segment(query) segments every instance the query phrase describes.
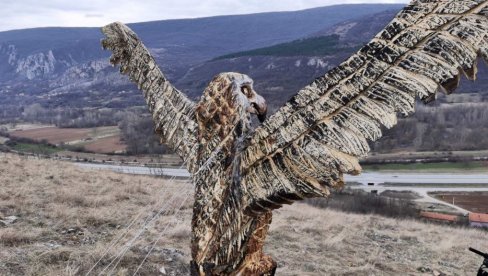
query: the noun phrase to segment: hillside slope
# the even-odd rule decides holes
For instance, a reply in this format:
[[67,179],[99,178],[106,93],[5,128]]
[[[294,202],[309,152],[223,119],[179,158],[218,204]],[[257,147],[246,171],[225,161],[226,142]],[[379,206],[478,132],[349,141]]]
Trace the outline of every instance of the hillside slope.
[[[86,110],[95,111],[106,108],[116,111],[146,105],[137,88],[108,63],[109,52],[101,50],[100,41],[102,35],[99,28],[38,28],[0,32],[0,122],[10,122],[22,117],[25,109],[37,105],[46,109],[53,110],[62,117],[66,117],[65,110],[72,114]],[[267,13],[178,20],[168,20],[130,24],[150,50],[169,79],[175,83],[188,73],[191,68],[221,55],[294,40],[317,32],[345,20],[349,20],[388,9],[400,9],[401,5],[365,4],[367,5],[338,5],[299,11]],[[195,84],[186,85],[179,82],[178,88],[186,92],[195,92]],[[208,83],[214,75],[208,77],[199,75],[198,87]],[[199,99],[202,90],[190,95]]]
[[[193,97],[200,94],[205,84],[204,80],[210,79],[213,75],[223,71],[232,71],[241,72],[252,76],[260,93],[264,95],[273,106],[280,106],[300,89],[336,66],[368,42],[388,24],[395,16],[398,11],[397,9],[388,10],[341,22],[296,40],[255,49],[230,53],[198,65],[190,69],[178,82],[178,87],[185,87]],[[488,97],[488,71],[484,63],[480,62],[478,78],[476,83],[464,81],[457,92],[478,92]]]
[[[104,171],[84,171],[73,164],[42,160],[32,160],[10,155],[0,154],[0,217],[18,216],[16,221],[0,228],[0,275],[85,275],[94,267],[91,273],[110,272],[116,275],[132,275],[148,253],[152,252],[139,270],[139,275],[156,275],[163,266],[167,275],[188,275],[191,212],[192,204],[192,186],[184,181],[172,181],[142,176],[130,176]],[[276,210],[265,250],[278,261],[278,275],[432,275],[434,270],[449,275],[473,275],[482,260],[466,250],[470,245],[488,251],[488,232],[471,229],[454,228],[417,222],[391,219],[370,215],[357,215],[318,209],[302,203]],[[123,246],[139,233],[143,233],[132,244],[131,249]],[[145,221],[151,221],[147,226],[147,231],[140,231]],[[155,220],[150,219],[157,213],[162,213]]]
[[[215,75],[222,72],[239,72],[250,75],[254,80],[255,90],[266,98],[271,114],[300,89],[341,62],[383,28],[396,14],[400,6],[378,5],[348,5],[295,12],[219,17],[142,23],[131,25],[148,45],[167,75],[178,88],[194,99],[199,99],[203,90]],[[20,118],[30,122],[34,121],[71,127],[96,126],[98,118],[109,118],[105,122],[116,125],[126,118],[117,111],[132,109],[138,114],[147,110],[139,91],[114,69],[108,66],[107,54],[98,49],[99,30],[91,28],[54,28],[16,31],[0,33],[0,37],[12,39],[19,42],[25,49],[17,54],[17,47],[3,46],[0,39],[0,61],[15,64],[22,60],[20,69],[9,69],[17,76],[0,83],[0,122],[10,122]],[[373,146],[375,152],[390,152],[482,150],[488,149],[488,139],[484,139],[488,134],[488,70],[484,63],[480,61],[478,79],[475,83],[463,79],[457,93],[446,97],[440,94],[437,101],[428,106],[419,105],[415,116],[400,120],[398,127],[385,132],[385,137]],[[151,123],[149,119],[137,125],[148,125],[147,136],[151,135]],[[336,24],[331,23],[341,15],[346,20]],[[28,51],[34,51],[27,60],[20,57]],[[373,13],[346,19],[366,12]],[[58,50],[50,50],[49,42]],[[43,49],[44,52],[36,52],[32,49]],[[255,48],[251,45],[260,45],[266,47]],[[343,16],[344,11],[352,12]],[[90,55],[101,56],[94,59]],[[47,72],[46,78],[40,77]]]
[[[370,4],[372,5],[342,5],[317,8],[299,11],[266,13],[244,15],[222,16],[192,19],[168,20],[129,24],[156,56],[161,65],[176,77],[178,71],[211,58],[232,52],[267,46],[296,39],[344,21],[391,8],[399,8],[399,5]],[[99,43],[101,36],[99,28],[38,28],[0,32],[0,81],[12,84],[17,80],[33,80],[38,82],[47,79],[51,79],[50,86],[59,86],[59,83],[52,81],[61,77],[71,68],[82,66],[89,66],[91,62],[101,59],[105,60],[109,53],[102,51]]]
[[[177,86],[186,87],[192,96],[199,95],[206,84],[205,80],[222,71],[235,71],[247,74],[253,78],[255,90],[266,98],[272,113],[305,86],[339,64],[385,27],[396,14],[397,10],[389,10],[355,19],[345,21],[298,40],[262,48],[228,54],[191,68],[186,75],[179,80]],[[408,151],[432,151],[483,150],[488,149],[488,140],[482,138],[488,136],[488,68],[481,60],[478,65],[478,76],[475,82],[462,79],[461,84],[454,94],[447,96],[439,92],[438,99],[428,106],[419,104],[414,115],[406,119],[401,119],[398,126],[390,130],[384,130],[385,137],[372,145],[375,152]]]

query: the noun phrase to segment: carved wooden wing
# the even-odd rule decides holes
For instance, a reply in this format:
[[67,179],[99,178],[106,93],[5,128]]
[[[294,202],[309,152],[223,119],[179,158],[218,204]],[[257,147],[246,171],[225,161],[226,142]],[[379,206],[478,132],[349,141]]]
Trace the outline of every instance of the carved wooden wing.
[[102,46],[106,49],[112,50],[113,54],[110,61],[114,66],[120,63],[120,70],[122,74],[128,75],[131,81],[135,82],[142,91],[156,125],[156,132],[160,134],[162,140],[187,162],[187,166],[192,173],[195,168],[194,160],[197,146],[196,132],[197,126],[194,111],[194,103],[183,94],[170,84],[156,64],[155,60],[133,31],[123,24],[116,22],[102,28],[102,31],[106,37],[102,42]]
[[488,60],[488,0],[417,0],[407,6],[369,43],[340,65],[304,88],[258,128],[248,140],[249,144],[242,154],[242,186],[247,214],[259,214],[303,198],[329,195],[329,187],[343,186],[343,174],[358,174],[362,171],[357,159],[369,153],[368,140],[375,141],[381,137],[381,125],[391,129],[397,122],[397,113],[408,114],[413,113],[415,96],[426,102],[433,100],[438,89],[451,93],[457,87],[462,73],[471,79],[475,78],[478,55]]

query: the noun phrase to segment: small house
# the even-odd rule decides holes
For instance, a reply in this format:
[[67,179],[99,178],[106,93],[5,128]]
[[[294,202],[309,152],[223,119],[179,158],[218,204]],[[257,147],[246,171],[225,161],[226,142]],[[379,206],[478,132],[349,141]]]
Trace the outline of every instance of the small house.
[[421,217],[427,219],[442,222],[453,223],[458,221],[458,216],[432,212],[428,212],[422,211],[420,214]]
[[488,214],[476,213],[470,213],[469,216],[469,221],[471,226],[476,227],[481,227],[488,228]]

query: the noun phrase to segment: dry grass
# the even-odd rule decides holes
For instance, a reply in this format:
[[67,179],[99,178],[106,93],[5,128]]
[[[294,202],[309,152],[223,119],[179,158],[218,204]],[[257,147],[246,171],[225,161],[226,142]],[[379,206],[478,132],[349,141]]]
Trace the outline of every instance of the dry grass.
[[436,271],[440,271],[449,275],[474,275],[482,260],[466,250],[470,246],[488,250],[488,232],[473,229],[455,228],[439,225],[428,224],[416,221],[391,219],[370,215],[346,214],[334,211],[318,209],[301,203],[300,206],[289,206],[277,211],[271,229],[271,233],[267,249],[280,262],[280,275],[407,275],[418,274],[421,267]]
[[[90,275],[97,275],[124,249],[124,245],[141,229],[144,221],[159,211],[165,203],[172,212],[162,214],[141,236],[127,252],[113,271],[117,275],[132,275],[155,241],[163,234],[139,272],[140,275],[155,275],[163,265],[171,276],[188,274],[191,203],[191,186],[183,181],[170,181],[150,177],[122,175],[110,172],[86,171],[67,163],[48,161],[31,160],[9,155],[0,155],[0,216],[18,216],[19,220],[13,224],[0,229],[0,275],[85,275],[97,261],[101,260]],[[488,233],[472,229],[454,228],[409,221],[390,219],[368,215],[356,215],[319,209],[303,204],[298,204],[276,211],[266,249],[279,263],[278,275],[380,275],[419,274],[419,267],[456,275],[473,274],[481,260],[466,249],[469,245],[488,251]],[[127,233],[113,248],[109,246],[115,238],[120,237]],[[127,228],[130,222],[141,213],[132,227]],[[190,195],[188,201],[182,202],[185,194]],[[173,217],[173,212],[181,206],[181,210]],[[112,266],[103,273],[111,272]]]
[[[97,172],[82,170],[68,163],[50,161],[32,160],[9,155],[0,155],[0,217],[18,216],[19,220],[5,228],[0,228],[0,275],[84,275],[101,258],[100,265],[91,273],[97,275],[124,247],[124,242],[128,241],[142,228],[142,224],[161,210],[162,206],[168,205],[167,210],[172,210],[179,206],[185,195],[190,197],[175,221],[171,213],[164,212],[135,243],[131,250],[126,253],[114,271],[122,275],[131,274],[145,256],[152,243],[167,226],[168,232],[156,246],[155,252],[141,270],[141,274],[153,274],[163,265],[181,267],[188,263],[190,226],[186,222],[190,222],[191,212],[191,185],[182,181],[170,182],[152,177],[129,176],[110,172]],[[166,249],[172,253],[167,255],[178,255],[180,251],[186,259],[174,260],[167,265],[162,257]],[[128,234],[122,239],[102,258],[112,240],[127,232]],[[140,215],[131,228],[127,228],[131,221]],[[175,230],[171,227],[177,223]]]

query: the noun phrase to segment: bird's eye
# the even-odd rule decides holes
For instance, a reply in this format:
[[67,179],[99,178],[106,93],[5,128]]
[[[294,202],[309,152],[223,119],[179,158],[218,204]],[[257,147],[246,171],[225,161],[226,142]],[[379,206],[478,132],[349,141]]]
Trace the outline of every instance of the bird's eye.
[[250,88],[246,86],[242,86],[241,89],[242,93],[248,97],[249,97],[253,96],[251,94],[251,90]]

